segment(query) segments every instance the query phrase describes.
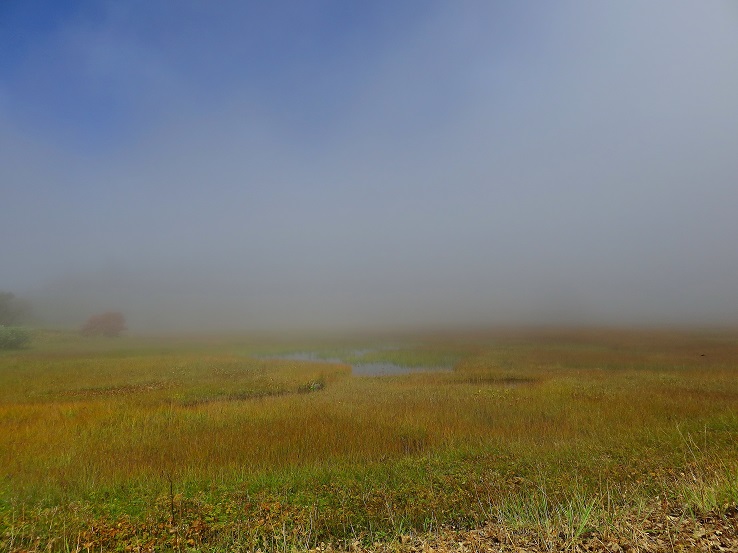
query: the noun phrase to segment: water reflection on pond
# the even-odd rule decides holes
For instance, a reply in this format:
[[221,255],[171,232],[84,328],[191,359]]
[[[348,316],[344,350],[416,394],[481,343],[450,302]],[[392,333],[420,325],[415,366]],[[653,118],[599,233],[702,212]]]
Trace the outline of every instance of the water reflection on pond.
[[[273,359],[345,364],[351,366],[353,376],[380,376],[401,375],[422,372],[447,372],[453,369],[450,367],[411,367],[398,365],[390,362],[372,362],[350,361],[335,357],[322,357],[316,352],[303,351],[267,357]],[[355,358],[377,350],[363,349],[349,352],[346,358]]]
[[375,363],[357,363],[352,365],[352,374],[356,376],[382,376],[407,374],[421,372],[437,371],[447,372],[453,370],[449,367],[436,367],[432,368],[424,367],[407,367],[385,362],[377,362]]

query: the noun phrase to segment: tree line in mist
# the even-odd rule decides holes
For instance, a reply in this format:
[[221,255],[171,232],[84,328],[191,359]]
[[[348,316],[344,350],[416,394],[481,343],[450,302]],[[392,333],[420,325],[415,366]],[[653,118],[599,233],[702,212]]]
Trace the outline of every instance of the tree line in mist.
[[[17,349],[25,346],[31,341],[31,332],[28,326],[37,326],[40,322],[33,314],[32,306],[29,300],[17,297],[13,292],[0,291],[0,349]],[[109,337],[116,337],[126,330],[126,323],[123,314],[117,311],[109,311],[98,314],[92,314],[79,329],[81,335],[88,337],[100,336]]]

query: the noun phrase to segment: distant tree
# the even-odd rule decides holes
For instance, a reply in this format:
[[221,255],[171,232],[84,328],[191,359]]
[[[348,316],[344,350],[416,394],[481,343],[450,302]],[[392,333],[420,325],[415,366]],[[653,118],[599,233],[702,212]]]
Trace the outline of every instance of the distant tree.
[[91,316],[80,331],[83,336],[94,336],[117,337],[126,329],[124,316],[119,312],[106,312],[101,314]]
[[16,297],[13,293],[0,291],[0,325],[10,326],[27,322],[30,317],[30,303],[26,300],[21,299]]
[[31,340],[31,332],[26,328],[18,326],[10,326],[0,325],[0,349],[18,349],[23,347]]

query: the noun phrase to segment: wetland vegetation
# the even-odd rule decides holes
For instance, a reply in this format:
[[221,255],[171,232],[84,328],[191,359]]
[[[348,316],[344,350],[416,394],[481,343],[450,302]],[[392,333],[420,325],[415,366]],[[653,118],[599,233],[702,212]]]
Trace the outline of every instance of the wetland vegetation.
[[[573,548],[588,545],[647,548],[662,542],[702,547],[700,539],[712,539],[723,548],[734,545],[738,495],[738,332],[637,330],[541,329],[365,339],[283,341],[237,337],[84,339],[66,332],[37,331],[26,349],[0,352],[0,549],[11,551],[224,551],[409,547],[450,536],[487,536],[486,547]],[[453,368],[379,376],[352,375],[352,363],[388,363],[402,367]],[[305,360],[293,354],[312,352]]]

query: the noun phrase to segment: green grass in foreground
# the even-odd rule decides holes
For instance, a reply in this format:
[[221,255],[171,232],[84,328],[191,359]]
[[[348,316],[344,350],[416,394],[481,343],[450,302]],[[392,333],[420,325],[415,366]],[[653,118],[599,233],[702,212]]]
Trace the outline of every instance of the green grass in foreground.
[[[38,335],[30,349],[0,353],[0,549],[69,551],[190,549],[201,551],[308,548],[318,544],[387,541],[412,532],[433,532],[444,526],[470,528],[492,521],[509,528],[560,533],[573,541],[592,529],[604,532],[658,504],[693,514],[720,511],[738,502],[738,334],[560,330],[464,336],[413,337],[412,342],[392,341],[393,349],[381,349],[382,343],[268,343],[238,339],[81,339],[63,333]],[[455,362],[453,371],[378,378],[352,377],[347,365],[266,359],[260,355],[294,351],[355,353],[363,361],[385,361],[426,367]]]

